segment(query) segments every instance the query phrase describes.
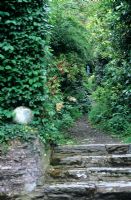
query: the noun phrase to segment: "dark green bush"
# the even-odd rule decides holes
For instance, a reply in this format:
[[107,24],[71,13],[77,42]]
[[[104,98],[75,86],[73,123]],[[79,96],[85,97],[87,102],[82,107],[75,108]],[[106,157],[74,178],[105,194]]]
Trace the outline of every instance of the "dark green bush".
[[25,125],[11,124],[3,124],[5,125],[0,125],[0,143],[5,143],[9,141],[10,140],[14,139],[25,140],[23,141],[27,140],[26,141],[32,138],[36,137],[37,133],[38,135],[38,130],[37,132],[36,128],[29,126]]
[[1,42],[0,47],[1,51],[0,56],[0,64],[1,62],[0,71],[0,104],[2,112],[0,112],[0,119],[3,120],[10,117],[9,111],[13,110],[16,106],[27,106],[33,109],[35,113],[38,121],[44,112],[44,103],[47,101],[48,97],[47,98],[48,89],[46,85],[46,76],[47,64],[49,63],[50,55],[48,40],[47,38],[49,34],[49,26],[47,22],[48,16],[48,11],[47,2],[42,0],[14,0],[12,1],[6,0],[0,2],[1,33]]
[[[125,0],[121,2],[119,1],[102,1],[98,3],[101,11],[99,15],[96,8],[97,22],[99,22],[96,25],[98,33],[95,30],[96,38],[98,37],[98,42],[96,47],[95,60],[96,66],[94,74],[95,76],[95,83],[96,85],[94,89],[95,90],[92,95],[93,104],[89,115],[90,120],[94,123],[113,133],[124,136],[129,135],[129,126],[131,118],[130,101],[131,88],[130,85],[130,76],[131,72],[130,63],[130,50],[131,44],[129,40],[130,30],[131,15],[130,14],[130,2]],[[101,44],[99,42],[101,38]]]

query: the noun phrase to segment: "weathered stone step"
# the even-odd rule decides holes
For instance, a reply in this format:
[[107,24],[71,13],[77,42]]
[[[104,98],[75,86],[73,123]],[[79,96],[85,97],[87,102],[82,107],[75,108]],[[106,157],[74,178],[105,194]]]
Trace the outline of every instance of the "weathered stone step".
[[72,167],[70,166],[75,167],[125,167],[131,166],[131,154],[126,154],[124,155],[115,155],[97,156],[79,156],[81,155],[77,156],[65,157],[61,158],[57,157],[53,158],[51,163],[53,166],[57,166],[59,165],[69,167],[67,166]]
[[48,171],[49,176],[51,177],[50,181],[52,181],[54,179],[58,181],[63,180],[63,179],[66,181],[72,181],[76,180],[81,181],[93,181],[91,180],[98,181],[106,181],[106,180],[110,181],[114,181],[118,180],[123,181],[131,181],[131,168],[105,168],[91,167],[93,168],[79,169],[81,168],[73,169],[63,169],[63,170],[60,168],[53,168]]
[[88,145],[71,145],[61,146],[55,147],[51,159],[51,163],[52,165],[47,173],[47,185],[44,186],[38,196],[37,195],[32,198],[32,200],[42,199],[47,200],[130,200],[131,198],[131,145],[117,144],[92,144]]
[[131,152],[131,144],[90,144],[86,145],[71,145],[59,146],[55,148],[54,149],[54,153],[56,154],[60,154],[60,155],[64,154],[65,156],[65,154],[76,155],[86,154],[87,155],[100,155],[117,154],[130,154]]
[[[131,182],[117,181],[119,182],[100,182],[84,183],[78,182],[72,183],[68,182],[63,184],[56,184],[45,186],[43,190],[44,190],[44,200],[130,200],[131,198]],[[38,198],[41,199],[43,198]]]

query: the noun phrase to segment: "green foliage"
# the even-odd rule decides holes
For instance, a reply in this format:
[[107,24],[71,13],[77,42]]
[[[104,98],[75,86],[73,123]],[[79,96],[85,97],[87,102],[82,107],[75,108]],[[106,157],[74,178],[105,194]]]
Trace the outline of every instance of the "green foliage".
[[[90,109],[89,118],[92,122],[103,127],[103,128],[116,134],[122,135],[130,141],[130,94],[131,90],[130,83],[130,46],[130,25],[131,20],[129,0],[125,0],[121,1],[117,0],[86,1],[74,0],[55,0],[51,1],[48,7],[48,0],[16,0],[12,1],[7,0],[0,2],[1,35],[0,52],[0,127],[0,143],[12,138],[19,137],[25,139],[27,138],[25,126],[13,125],[9,125],[3,126],[3,122],[10,122],[12,115],[12,110],[18,106],[25,106],[29,107],[34,111],[35,117],[33,124],[31,126],[32,131],[37,124],[37,131],[39,135],[44,142],[57,142],[64,141],[63,137],[60,133],[63,129],[68,127],[77,118],[84,112],[88,112],[91,102],[92,105]],[[86,68],[87,63],[91,68],[94,73],[87,77]],[[70,102],[69,97],[77,99]],[[91,98],[88,97],[91,93]],[[57,108],[58,104],[61,107]]]
[[86,63],[89,58],[90,50],[91,46],[88,42],[88,38],[90,37],[80,16],[82,12],[79,13],[79,9],[80,5],[76,5],[76,1],[65,0],[67,1],[54,0],[56,1],[52,1],[51,6],[52,9],[51,22],[53,26],[52,30],[51,45],[54,51],[55,55],[60,55],[61,53],[68,54],[69,52],[74,53],[76,53],[79,58],[81,59],[82,63],[86,64]]
[[126,128],[125,134],[123,136],[125,142],[127,143],[131,143],[131,124],[128,124],[128,126]]
[[60,81],[60,88],[63,95],[64,101],[67,101],[68,96],[76,97],[78,103],[73,106],[79,110],[83,112],[88,113],[89,101],[86,88],[84,82],[87,78],[86,74],[86,70],[85,70],[87,62],[91,59],[91,47],[89,42],[88,44],[88,40],[90,35],[85,26],[83,19],[84,15],[83,14],[83,3],[69,0],[65,0],[61,1],[59,0],[55,0],[50,3],[51,9],[51,16],[50,21],[53,26],[52,29],[51,41],[51,45],[54,54],[56,58],[56,65],[59,70],[58,76]]
[[[52,56],[49,44],[50,32],[50,26],[48,22],[49,7],[47,6],[48,1],[38,0],[33,1],[29,0],[17,0],[13,1],[5,0],[5,1],[0,2],[1,34],[1,42],[0,46],[1,50],[0,57],[1,62],[0,71],[0,89],[0,123],[9,123],[12,117],[12,110],[18,106],[25,106],[30,107],[33,111],[35,117],[32,126],[31,124],[32,130],[35,125],[39,134],[44,142],[51,140],[51,139],[57,141],[61,136],[59,135],[58,126],[56,126],[57,112],[55,106],[62,98],[59,92],[59,83],[55,87],[58,91],[54,97],[52,94],[52,89],[49,84],[50,79],[54,76],[56,72],[56,68],[53,69]],[[1,125],[0,129],[1,133],[1,137],[0,142],[5,142],[10,139],[18,137],[25,139],[28,137],[24,126],[14,125],[5,126]]]
[[0,144],[2,143],[6,143],[10,140],[16,139],[19,140],[17,139],[22,140],[26,140],[26,141],[36,136],[37,130],[33,127],[25,125],[9,124],[3,124],[5,125],[0,125]]
[[46,78],[47,64],[49,63],[50,55],[50,50],[48,44],[47,34],[49,34],[49,27],[47,21],[48,17],[46,1],[40,1],[42,0],[34,1],[19,0],[11,1],[5,0],[0,3],[0,8],[1,10],[0,14],[1,20],[1,42],[0,46],[1,50],[0,58],[1,62],[0,71],[0,104],[2,112],[0,112],[1,120],[4,120],[10,116],[9,112],[6,108],[10,108],[10,111],[16,107],[21,105],[30,107],[34,110],[37,121],[40,121],[40,116],[44,111],[44,102],[47,101],[48,88],[46,86]]
[[[95,16],[90,15],[91,23],[87,24],[87,28],[91,28],[92,36],[90,42],[94,44],[94,60],[95,68],[94,72],[95,78],[95,87],[93,87],[94,91],[92,95],[92,107],[89,116],[90,120],[94,123],[113,133],[125,136],[131,134],[129,126],[131,118],[130,111],[130,94],[131,90],[130,83],[130,76],[131,72],[130,65],[130,43],[129,39],[130,31],[130,24],[131,20],[130,13],[130,3],[127,1],[111,1],[109,2],[104,0],[90,5],[89,9],[95,11]],[[89,83],[87,87],[90,87]],[[97,11],[99,7],[99,12]]]

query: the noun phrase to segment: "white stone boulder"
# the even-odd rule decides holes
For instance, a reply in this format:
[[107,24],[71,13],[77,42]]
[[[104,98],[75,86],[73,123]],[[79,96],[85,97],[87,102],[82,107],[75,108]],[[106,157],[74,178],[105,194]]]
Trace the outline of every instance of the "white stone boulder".
[[19,106],[21,107],[16,107],[18,108],[14,109],[13,114],[13,118],[14,122],[21,124],[27,124],[31,123],[31,122],[33,119],[33,113],[31,109],[23,106]]

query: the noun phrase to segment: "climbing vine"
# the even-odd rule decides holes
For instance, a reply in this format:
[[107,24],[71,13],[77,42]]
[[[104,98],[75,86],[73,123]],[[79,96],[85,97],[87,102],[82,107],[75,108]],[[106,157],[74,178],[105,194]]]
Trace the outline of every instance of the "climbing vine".
[[47,96],[48,90],[46,84],[46,74],[47,66],[49,62],[50,58],[50,53],[48,41],[48,35],[50,30],[49,26],[47,22],[48,16],[48,7],[45,1],[40,0],[36,1],[24,0],[19,0],[11,1],[5,0],[0,3],[1,31],[1,41],[2,41],[0,45],[1,51],[0,57],[1,61],[0,74],[0,106],[1,104],[0,112],[1,120],[5,120],[5,119],[10,117],[10,111],[16,107],[21,105],[29,107],[33,109],[36,115],[40,116],[44,112],[44,108],[43,104],[47,101]]

